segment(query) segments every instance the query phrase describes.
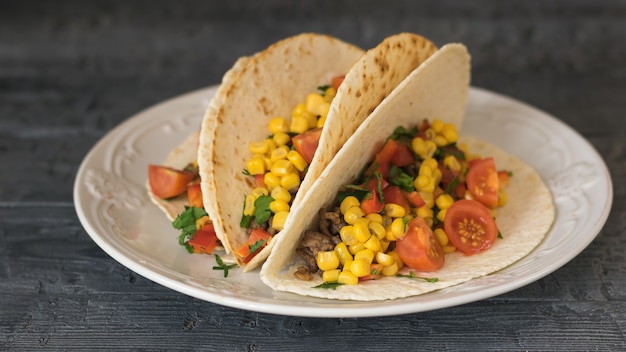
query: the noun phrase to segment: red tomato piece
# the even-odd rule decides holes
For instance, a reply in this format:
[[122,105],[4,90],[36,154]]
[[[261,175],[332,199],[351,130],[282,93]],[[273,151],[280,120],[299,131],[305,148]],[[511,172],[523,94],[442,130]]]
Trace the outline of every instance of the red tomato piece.
[[499,182],[494,159],[490,157],[489,158],[472,160],[469,164],[469,168],[466,179],[467,187],[472,197],[486,206],[490,207],[494,207],[498,205],[498,196]]
[[410,213],[410,206],[404,192],[397,186],[391,185],[386,188],[383,191],[384,203],[392,203],[397,204],[401,206],[406,210],[407,214]]
[[200,228],[187,243],[193,248],[194,253],[205,253],[212,254],[214,250],[218,244],[218,240],[212,223],[207,223]]
[[190,184],[187,188],[187,195],[190,207],[204,208],[203,201],[203,196],[200,183],[192,183],[194,184]]
[[368,174],[372,174],[374,172],[380,172],[384,179],[388,179],[389,171],[391,160],[398,149],[399,144],[395,140],[389,139],[383,146],[381,150],[376,154],[375,159],[373,163],[368,171]]
[[405,193],[405,196],[412,207],[418,208],[426,204],[425,203],[425,202],[421,196],[418,191],[411,191],[413,192],[409,192]]
[[177,170],[169,167],[149,164],[148,169],[149,182],[152,192],[158,197],[164,199],[171,198],[182,194],[187,190],[187,186],[196,176],[196,174],[188,171]]
[[393,156],[391,160],[392,164],[398,167],[402,167],[410,165],[415,162],[415,158],[413,152],[408,145],[402,143],[398,143],[398,148],[396,152]]
[[417,217],[410,221],[407,226],[407,230],[406,234],[403,238],[396,241],[396,250],[403,263],[416,270],[424,272],[431,272],[439,269],[445,264],[445,258],[443,250],[439,242],[434,235],[432,230],[422,218]]
[[258,174],[254,175],[255,181],[256,188],[257,187],[266,187],[264,179],[265,174],[261,173],[263,174]]
[[501,170],[497,172],[498,176],[499,186],[506,186],[510,181],[510,175],[509,171],[505,170]]
[[359,281],[365,281],[374,280],[380,278],[382,271],[384,267],[382,264],[377,263],[374,263],[370,264],[370,274],[367,275],[362,277],[359,277]]
[[447,210],[444,222],[444,229],[451,243],[459,250],[467,255],[475,254],[483,251],[492,246],[496,239],[498,234],[498,229],[494,219],[488,209],[482,204],[474,200],[463,199],[456,202]]
[[332,87],[336,90],[338,90],[340,85],[342,84],[345,78],[345,76],[337,76],[332,78],[331,83]]
[[295,136],[292,139],[293,146],[304,159],[309,165],[313,159],[315,152],[318,147],[322,128],[315,128]]
[[[244,263],[248,262],[257,254],[263,249],[269,240],[272,236],[265,230],[260,228],[256,228],[251,231],[249,238],[246,243],[241,246],[236,253],[239,257],[244,258]],[[252,252],[250,252],[252,246],[253,246],[259,241],[264,241],[261,245]]]
[[366,215],[372,213],[379,213],[384,208],[384,203],[380,199],[379,194],[377,190],[371,190],[370,194],[361,201],[360,206],[361,209]]

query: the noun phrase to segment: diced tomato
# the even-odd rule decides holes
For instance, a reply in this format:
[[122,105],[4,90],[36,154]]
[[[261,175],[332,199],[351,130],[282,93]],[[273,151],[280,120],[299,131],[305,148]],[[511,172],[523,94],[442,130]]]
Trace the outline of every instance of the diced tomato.
[[315,128],[295,136],[292,139],[293,146],[304,159],[309,165],[313,159],[315,152],[318,147],[320,137],[322,130],[321,128]]
[[425,120],[419,125],[418,130],[419,132],[423,132],[427,130],[431,125],[429,121],[427,120]]
[[494,207],[498,205],[498,196],[499,182],[494,159],[490,157],[488,158],[472,160],[469,164],[469,168],[466,179],[467,187],[472,197],[487,207]]
[[510,179],[510,175],[509,171],[505,170],[501,170],[497,172],[498,176],[499,186],[505,186],[509,183]]
[[416,270],[426,272],[436,271],[444,265],[445,261],[444,253],[440,243],[434,235],[432,230],[423,218],[417,217],[408,223],[408,227],[406,235],[402,238],[396,241],[396,250],[403,263]]
[[393,156],[391,160],[392,164],[398,167],[402,167],[410,165],[415,162],[415,158],[413,152],[408,145],[402,143],[398,143],[398,148],[396,152]]
[[171,198],[183,194],[187,189],[187,185],[197,176],[193,172],[177,170],[169,167],[150,164],[148,168],[149,183],[152,191],[157,197],[164,199]]
[[462,199],[465,198],[466,188],[465,184],[463,183],[459,183],[456,188],[455,193],[455,194],[458,199]]
[[254,175],[255,181],[256,188],[257,187],[266,187],[264,179],[265,174],[261,173],[263,174],[258,174]]
[[376,172],[380,172],[384,179],[388,179],[389,171],[391,160],[398,149],[398,144],[395,140],[389,139],[384,145],[380,151],[376,154],[374,162],[368,171],[368,175],[373,173]]
[[[265,230],[260,228],[257,228],[252,230],[248,239],[246,243],[239,248],[236,253],[239,257],[244,258],[244,263],[247,263],[266,246],[267,243],[272,236]],[[256,250],[251,253],[250,251],[251,247],[255,245],[259,241],[263,241],[262,245],[257,248]]]
[[338,90],[340,85],[342,84],[345,78],[345,76],[337,76],[332,78],[331,83],[332,87],[336,90]]
[[406,210],[407,214],[410,213],[410,206],[404,192],[397,186],[391,185],[386,188],[383,191],[384,203],[392,203],[397,204],[401,206]]
[[214,250],[218,244],[218,240],[212,223],[207,223],[200,228],[187,243],[193,248],[194,253],[203,253],[212,254]]
[[203,201],[203,196],[200,183],[192,183],[194,184],[190,184],[187,188],[187,195],[189,203],[189,206],[194,207],[200,208],[204,208]]
[[409,192],[405,193],[405,196],[412,207],[418,208],[426,204],[425,203],[425,202],[421,196],[418,191],[411,191],[413,192]]
[[453,203],[447,211],[444,221],[444,229],[451,243],[462,252],[468,255],[476,254],[485,250],[492,246],[496,239],[498,233],[498,229],[494,219],[488,209],[482,204],[474,200],[463,199]]
[[384,208],[384,203],[380,199],[379,194],[377,190],[371,190],[370,194],[361,201],[360,206],[361,209],[366,215],[372,213],[379,213]]
[[367,275],[362,277],[359,277],[359,281],[365,281],[374,280],[380,278],[384,266],[381,264],[377,263],[373,263],[371,264],[370,265],[370,274]]

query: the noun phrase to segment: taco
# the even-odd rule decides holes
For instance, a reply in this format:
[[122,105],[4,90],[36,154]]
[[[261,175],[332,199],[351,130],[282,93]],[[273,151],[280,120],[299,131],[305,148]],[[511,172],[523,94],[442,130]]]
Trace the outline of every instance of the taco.
[[[461,124],[469,89],[471,58],[462,44],[449,44],[444,46],[410,74],[367,118],[333,159],[303,199],[302,204],[285,226],[288,231],[278,238],[273,251],[261,269],[261,280],[274,289],[323,298],[366,301],[393,299],[421,294],[458,284],[503,268],[525,256],[540,243],[554,220],[555,210],[549,190],[531,167],[493,146],[468,136],[458,137],[457,129]],[[488,171],[478,183],[471,184],[470,170],[478,170],[484,164]],[[499,185],[513,174],[506,188],[508,201],[503,205],[505,196],[498,193]],[[474,218],[463,212],[470,206],[481,211]],[[494,163],[499,170],[506,170],[501,181],[497,178]],[[526,194],[533,194],[533,207],[528,207]],[[400,152],[408,143],[410,154]],[[469,161],[475,153],[484,158]],[[311,258],[318,271],[310,270]],[[495,220],[490,208],[497,208]],[[417,193],[418,198],[411,198],[410,192]],[[403,184],[415,190],[401,188]],[[410,141],[397,142],[397,138]]]
[[[262,263],[272,250],[275,235],[284,231],[291,215],[300,205],[298,200],[305,195],[310,187],[345,141],[384,98],[415,68],[436,51],[435,46],[427,40],[414,34],[403,33],[386,39],[381,44],[365,53],[359,49],[329,36],[314,34],[303,34],[277,42],[256,56],[241,72],[223,96],[223,102],[215,113],[206,117],[201,130],[198,159],[204,204],[216,232],[227,250],[233,253],[239,265],[247,272]],[[359,104],[358,110],[348,114],[350,107]]]

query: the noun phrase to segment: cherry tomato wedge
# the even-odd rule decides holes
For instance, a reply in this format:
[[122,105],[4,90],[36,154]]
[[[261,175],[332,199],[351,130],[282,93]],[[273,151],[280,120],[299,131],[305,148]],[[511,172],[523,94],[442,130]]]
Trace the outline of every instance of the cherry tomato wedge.
[[332,78],[331,83],[332,87],[336,90],[338,90],[340,85],[342,84],[345,78],[345,76],[341,75],[343,76],[337,76]]
[[190,184],[187,188],[187,195],[189,203],[189,206],[194,207],[200,208],[204,208],[203,201],[203,196],[201,188],[201,185],[198,183],[192,183],[194,184]]
[[391,185],[384,189],[383,191],[384,203],[391,203],[399,205],[405,208],[406,213],[409,214],[411,209],[408,201],[405,196],[405,192],[397,186]]
[[412,164],[415,162],[415,158],[413,152],[408,145],[402,143],[398,143],[398,147],[396,152],[391,159],[391,163],[396,166],[401,167],[407,166]]
[[187,243],[193,248],[194,253],[205,253],[212,254],[214,249],[218,246],[218,240],[212,223],[209,223],[202,226],[193,236]]
[[382,264],[375,263],[371,263],[373,264],[370,264],[370,274],[367,275],[362,277],[359,277],[359,281],[365,281],[374,280],[380,278],[382,271],[384,267]]
[[148,168],[149,183],[152,191],[157,197],[164,199],[177,196],[183,193],[187,190],[187,186],[196,176],[196,174],[192,172],[177,170],[169,167],[150,164]]
[[292,139],[293,145],[297,152],[303,157],[305,161],[310,164],[313,159],[315,152],[318,147],[322,128],[315,128],[295,136]]
[[367,174],[371,174],[375,172],[379,172],[383,177],[384,179],[388,179],[390,164],[392,159],[396,153],[398,149],[399,145],[395,140],[389,139],[383,146],[381,150],[376,154],[375,159],[370,168],[368,169]]
[[478,201],[464,199],[453,203],[447,211],[444,221],[444,229],[451,243],[460,251],[468,255],[476,254],[485,250],[492,246],[496,239],[498,234],[498,229],[494,219],[488,209]]
[[439,242],[434,235],[432,230],[422,218],[416,217],[407,224],[407,230],[406,234],[403,238],[396,241],[396,250],[403,263],[416,270],[426,272],[431,272],[439,269],[445,264],[445,259],[443,250]]
[[466,181],[468,190],[474,199],[480,202],[487,207],[496,207],[498,204],[498,196],[499,182],[494,159],[490,157],[489,158],[479,159],[470,161]]
[[[272,236],[266,231],[260,228],[257,228],[252,230],[248,239],[246,243],[241,246],[237,251],[236,254],[240,257],[244,258],[244,263],[248,263],[252,258],[262,250]],[[257,242],[262,241],[258,246]],[[255,249],[252,252],[251,249]]]

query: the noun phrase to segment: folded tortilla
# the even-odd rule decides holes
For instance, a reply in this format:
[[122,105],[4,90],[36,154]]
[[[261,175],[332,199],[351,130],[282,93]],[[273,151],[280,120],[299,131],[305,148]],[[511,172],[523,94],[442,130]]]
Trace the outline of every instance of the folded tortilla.
[[[288,222],[317,177],[321,174],[336,153],[362,122],[392,91],[411,72],[436,51],[436,47],[429,40],[414,34],[402,33],[386,39],[379,45],[365,53],[354,46],[328,36],[316,34],[303,34],[277,42],[256,56],[239,75],[237,79],[224,94],[222,106],[212,115],[207,114],[201,130],[198,157],[205,208],[214,223],[216,232],[228,251],[233,252],[245,244],[248,238],[247,232],[240,224],[245,196],[254,188],[253,179],[242,173],[250,156],[248,144],[266,138],[269,133],[267,127],[270,119],[277,116],[290,118],[292,109],[307,95],[336,76],[346,75],[331,104],[315,155],[292,203]],[[266,259],[272,249],[277,237],[282,237],[283,229],[249,263],[237,262],[246,271],[252,270]]]
[[[316,229],[319,218],[318,211],[333,204],[341,187],[352,182],[376,153],[397,126],[411,127],[426,119],[437,119],[453,123],[460,128],[469,90],[470,72],[470,56],[462,44],[449,44],[444,46],[410,74],[373,112],[359,127],[320,175],[317,181],[303,197],[302,204],[286,223],[286,232],[277,239],[274,250],[261,269],[260,276],[264,283],[276,290],[323,298],[364,301],[393,299],[421,294],[458,284],[499,270],[515,262],[529,253],[540,243],[554,221],[555,209],[550,192],[537,173],[528,165],[493,146],[469,137],[463,137],[460,142],[466,143],[471,152],[485,156],[493,156],[499,169],[511,170],[514,175],[507,187],[508,203],[498,210],[496,221],[504,238],[499,240],[488,250],[472,256],[467,256],[459,252],[446,255],[446,263],[442,269],[434,273],[416,273],[417,276],[438,277],[437,283],[400,277],[385,277],[353,285],[341,285],[334,290],[313,288],[323,282],[320,276],[309,282],[298,279],[292,274],[302,263],[295,251],[306,229]],[[528,206],[528,194],[533,196],[533,207]]]

